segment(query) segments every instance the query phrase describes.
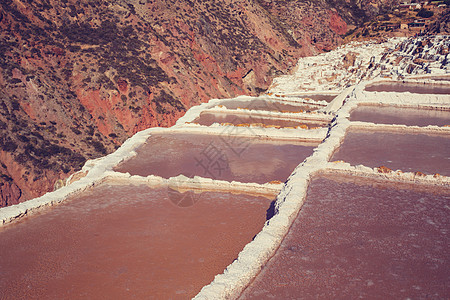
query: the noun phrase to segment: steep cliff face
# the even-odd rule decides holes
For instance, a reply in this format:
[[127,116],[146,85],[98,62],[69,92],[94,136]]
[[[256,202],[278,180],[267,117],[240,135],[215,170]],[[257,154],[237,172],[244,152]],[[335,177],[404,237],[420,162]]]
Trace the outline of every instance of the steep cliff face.
[[274,76],[288,73],[299,57],[331,49],[341,42],[340,35],[346,32],[347,23],[357,18],[353,11],[345,11],[345,22],[341,16],[345,9],[334,10],[332,1],[232,0],[211,1],[191,0],[182,1],[166,0],[113,0],[109,1],[89,0],[5,0],[0,3],[0,155],[2,181],[1,200],[3,204],[26,200],[52,190],[57,182],[80,168],[86,160],[110,153],[132,134],[149,126],[170,126],[191,106],[215,97],[231,97],[242,94],[257,94],[266,89]]
[[17,204],[22,195],[21,196],[21,191],[18,187],[13,181],[12,177],[8,173],[6,170],[6,165],[2,163],[0,166],[0,207],[10,205]]

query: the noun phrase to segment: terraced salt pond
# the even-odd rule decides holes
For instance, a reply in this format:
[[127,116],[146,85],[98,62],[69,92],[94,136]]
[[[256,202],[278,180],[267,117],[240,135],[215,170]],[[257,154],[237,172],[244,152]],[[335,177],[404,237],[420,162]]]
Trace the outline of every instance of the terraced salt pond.
[[232,99],[220,101],[220,104],[228,109],[238,109],[240,108],[250,110],[257,110],[279,112],[290,112],[292,113],[318,109],[318,106],[299,103],[294,105],[295,104],[284,103],[275,101],[260,99],[244,100]]
[[447,135],[409,134],[398,132],[367,131],[356,129],[350,129],[347,133],[343,143],[332,157],[331,161],[336,161],[341,160],[349,163],[353,165],[362,165],[374,168],[384,166],[394,170],[400,169],[404,172],[414,172],[418,171],[427,174],[433,174],[438,173],[446,176],[450,176],[450,137]]
[[402,82],[382,82],[376,83],[366,86],[365,90],[371,92],[391,92],[402,93],[407,92],[421,94],[450,94],[450,85],[445,85],[424,83]]
[[436,81],[450,81],[450,76],[444,76],[440,77],[432,77],[429,79]]
[[[63,204],[0,229],[0,299],[62,299],[66,298],[101,299],[170,299],[185,299],[194,297],[203,286],[211,282],[215,275],[221,273],[235,258],[242,249],[262,228],[273,199],[258,196],[213,192],[194,193],[190,192],[180,193],[163,186],[159,187],[126,184],[122,185],[105,183],[80,194]],[[188,207],[178,205],[182,198],[190,198],[196,204]]]
[[307,99],[311,99],[315,101],[323,101],[330,102],[335,99],[337,95],[319,94],[302,94],[297,96]]
[[289,127],[301,127],[305,129],[308,129],[320,127],[324,127],[328,124],[325,122],[310,121],[306,120],[301,121],[277,118],[262,117],[256,114],[242,115],[244,114],[222,113],[202,112],[200,116],[193,121],[193,123],[197,123],[205,126],[209,126],[215,123],[226,123],[235,125],[244,124],[251,124],[263,126],[282,127],[280,128]]
[[198,176],[229,181],[264,183],[276,180],[285,181],[296,166],[312,153],[316,143],[288,141],[278,141],[262,140],[257,138],[239,137],[227,135],[173,134],[153,134],[144,145],[137,149],[137,156],[125,161],[114,169],[119,172],[127,172],[133,175],[147,176],[156,175],[166,178],[173,177],[182,174],[189,177]]
[[365,106],[361,105],[351,112],[350,121],[359,121],[383,124],[400,124],[410,126],[426,126],[430,125],[441,126],[450,125],[450,111],[423,109],[402,107],[384,106]]
[[307,199],[289,232],[274,256],[239,299],[352,299],[359,298],[400,299],[445,299],[449,294],[450,261],[448,250],[450,243],[448,232],[450,225],[447,206],[450,199],[450,188],[407,185],[348,176],[323,175],[314,177],[308,189]]

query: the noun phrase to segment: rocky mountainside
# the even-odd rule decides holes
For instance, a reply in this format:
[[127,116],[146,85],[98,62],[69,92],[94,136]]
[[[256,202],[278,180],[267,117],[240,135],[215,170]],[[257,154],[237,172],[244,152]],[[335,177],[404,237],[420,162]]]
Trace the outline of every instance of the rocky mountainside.
[[327,2],[335,8],[349,24],[360,25],[364,23],[381,14],[391,12],[393,8],[397,7],[401,1],[399,0],[327,0]]
[[363,1],[307,0],[188,0],[184,1],[166,0],[2,0],[0,7],[0,206],[14,204],[40,195],[60,186],[69,175],[80,168],[86,161],[110,153],[132,134],[149,126],[170,126],[190,107],[212,98],[231,97],[242,94],[258,94],[268,87],[274,76],[289,73],[299,58],[332,49],[341,43],[348,24],[356,24],[363,19],[370,18],[371,12]]
[[450,0],[440,1],[424,1],[411,1],[412,5],[404,4],[400,4],[400,1],[370,1],[363,14],[367,17],[360,19],[362,20],[358,26],[351,26],[350,30],[345,34],[344,42],[349,42],[357,40],[377,40],[382,41],[390,37],[399,37],[412,36],[423,33],[438,34],[445,34],[449,32],[448,24],[450,9]]
[[429,34],[444,34],[449,35],[450,33],[450,9],[447,9],[436,21],[431,24],[428,30]]

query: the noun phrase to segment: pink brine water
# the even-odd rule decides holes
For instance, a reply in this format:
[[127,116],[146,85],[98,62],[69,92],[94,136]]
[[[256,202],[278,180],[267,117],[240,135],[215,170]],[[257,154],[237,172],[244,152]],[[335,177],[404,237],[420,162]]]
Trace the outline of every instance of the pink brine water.
[[439,126],[450,125],[450,111],[432,110],[409,108],[404,108],[384,106],[359,106],[351,113],[350,120],[353,121],[359,121],[384,124],[400,124],[410,126],[423,126],[434,125]]
[[364,90],[371,92],[393,92],[402,93],[407,92],[421,94],[450,94],[450,85],[446,85],[423,83],[399,82],[384,82],[380,83],[375,83],[367,86]]
[[224,100],[219,104],[224,106],[229,109],[236,109],[241,108],[249,110],[260,110],[264,111],[285,112],[298,112],[310,110],[317,110],[317,107],[312,105],[304,105],[300,104],[296,105],[267,100],[259,99],[250,100],[250,101],[231,99],[233,100]]
[[[137,156],[122,163],[115,170],[121,172],[128,172],[133,175],[147,176],[152,174],[167,178],[182,174],[189,177],[197,176],[230,181],[265,183],[274,180],[285,181],[296,166],[312,153],[316,144],[293,142],[273,142],[254,138],[236,137],[225,132],[219,136],[187,134],[156,134],[151,136],[146,143],[137,150]],[[227,129],[244,133],[253,129],[244,127]]]
[[296,96],[317,101],[323,101],[330,102],[335,99],[337,95],[318,94],[301,94]]
[[362,165],[374,168],[384,166],[394,170],[400,169],[404,172],[421,172],[427,174],[433,174],[438,173],[442,175],[450,176],[450,137],[443,135],[407,134],[402,133],[380,132],[372,132],[352,129],[347,132],[343,143],[332,157],[331,161],[342,160],[354,165]]
[[127,185],[123,186],[102,184],[91,191],[87,191],[67,202],[34,216],[0,229],[0,299],[9,299],[186,299],[195,296],[203,286],[209,283],[231,263],[247,243],[262,229],[271,200],[262,197],[214,192],[195,194],[191,192],[181,193],[165,188],[152,188],[141,185]]
[[450,276],[449,235],[450,226],[448,208],[450,197],[450,189],[441,187],[434,190],[426,187],[398,186],[383,181],[367,180],[338,175],[316,177],[308,189],[306,202],[286,237],[274,256],[243,294],[240,299],[426,299],[446,299],[450,293],[450,286],[448,280]]

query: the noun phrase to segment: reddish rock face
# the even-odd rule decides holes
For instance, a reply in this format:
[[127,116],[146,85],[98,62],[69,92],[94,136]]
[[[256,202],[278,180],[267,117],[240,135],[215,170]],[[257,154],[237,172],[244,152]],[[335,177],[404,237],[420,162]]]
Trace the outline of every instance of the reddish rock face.
[[[266,89],[274,77],[290,71],[300,57],[335,47],[346,27],[339,15],[349,16],[349,5],[337,12],[331,12],[334,4],[299,1],[258,1],[254,0],[205,2],[198,0],[173,2],[168,0],[146,1],[102,1],[94,0],[40,1],[22,1],[5,0],[0,3],[0,147],[10,156],[10,162],[2,161],[9,172],[15,163],[23,172],[10,172],[13,180],[22,191],[22,195],[39,195],[51,189],[55,179],[65,177],[79,169],[86,159],[102,156],[112,151],[135,132],[153,126],[170,126],[190,107],[212,98],[232,97],[243,94],[256,94]],[[47,188],[35,191],[33,185]]]
[[347,27],[347,23],[336,13],[331,13],[330,20],[330,28],[337,34],[341,35],[346,33],[348,29]]
[[1,207],[9,205],[13,205],[19,203],[19,199],[21,198],[21,191],[15,183],[13,183],[13,179],[9,176],[5,174],[1,173],[0,176],[0,207]]
[[122,79],[118,79],[117,81],[117,85],[119,90],[122,94],[126,94],[128,91],[128,82],[126,80]]

